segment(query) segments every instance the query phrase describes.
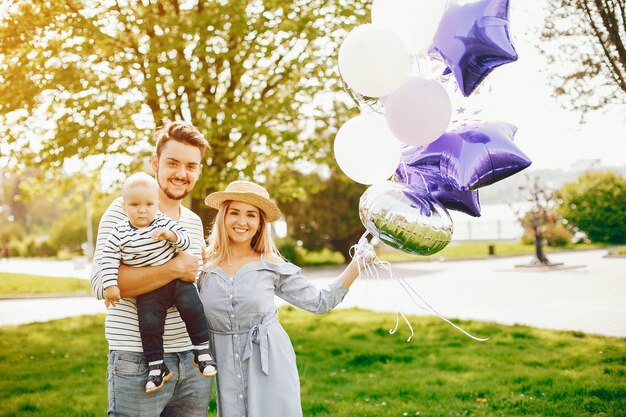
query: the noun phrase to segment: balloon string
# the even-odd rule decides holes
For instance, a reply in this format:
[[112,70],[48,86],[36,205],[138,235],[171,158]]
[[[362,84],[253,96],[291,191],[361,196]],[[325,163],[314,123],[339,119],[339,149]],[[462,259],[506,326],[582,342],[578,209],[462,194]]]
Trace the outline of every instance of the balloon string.
[[401,165],[403,169],[405,181],[408,185],[409,183],[409,176],[407,168],[407,164],[404,155],[402,155],[401,158]]
[[[396,283],[416,306],[421,309],[432,313],[439,318],[464,334],[474,340],[483,342],[489,340],[489,337],[485,338],[481,338],[473,335],[444,317],[434,308],[403,278],[396,275],[393,271],[389,262],[380,260],[367,240],[368,230],[361,237],[356,245],[351,246],[349,253],[351,257],[357,261],[362,260],[363,262],[357,262],[359,275],[366,277],[371,277],[377,280],[381,279],[379,270],[386,272],[395,284]],[[400,315],[411,331],[411,335],[407,340],[408,343],[415,334],[411,324],[403,312],[399,308],[396,312],[396,323],[394,328],[389,330],[389,334],[393,334],[398,330]],[[361,263],[363,263],[363,268],[361,267]]]
[[340,78],[342,85],[342,87],[358,107],[361,112],[364,112],[364,110],[369,110],[381,115],[385,115],[384,111],[380,102],[377,98],[372,98],[366,97],[360,94],[349,87],[341,75],[341,72],[339,71]]

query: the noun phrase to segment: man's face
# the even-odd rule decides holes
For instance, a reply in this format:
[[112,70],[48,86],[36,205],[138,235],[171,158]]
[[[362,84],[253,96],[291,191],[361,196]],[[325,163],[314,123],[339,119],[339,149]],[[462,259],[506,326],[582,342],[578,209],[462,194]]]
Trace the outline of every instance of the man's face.
[[149,185],[147,184],[136,184],[129,187],[123,191],[123,208],[131,224],[137,228],[143,228],[149,226],[154,220],[157,214],[158,202],[158,189],[156,184]]
[[171,140],[163,146],[160,157],[153,155],[152,160],[152,165],[155,172],[157,181],[161,189],[166,196],[173,200],[180,200],[186,197],[191,192],[197,181],[201,170],[201,150],[195,146]]

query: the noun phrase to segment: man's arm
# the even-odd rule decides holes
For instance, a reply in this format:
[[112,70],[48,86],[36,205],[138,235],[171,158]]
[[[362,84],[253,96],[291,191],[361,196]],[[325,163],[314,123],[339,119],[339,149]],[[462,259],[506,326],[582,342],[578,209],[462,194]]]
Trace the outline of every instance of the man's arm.
[[[175,279],[186,281],[195,282],[198,265],[197,257],[181,251],[176,257],[164,264],[159,266],[131,267],[121,264],[118,273],[118,284],[122,297],[133,297],[141,295],[163,286]],[[121,198],[117,198],[109,207],[100,220],[91,274],[92,291],[98,299],[104,299],[102,261],[105,245],[112,230],[119,222],[127,218],[121,207]]]
[[123,298],[142,295],[161,287],[176,279],[189,282],[195,282],[198,265],[198,258],[187,252],[179,252],[176,257],[162,265],[156,266],[133,267],[122,264],[119,268],[118,277],[118,285]]

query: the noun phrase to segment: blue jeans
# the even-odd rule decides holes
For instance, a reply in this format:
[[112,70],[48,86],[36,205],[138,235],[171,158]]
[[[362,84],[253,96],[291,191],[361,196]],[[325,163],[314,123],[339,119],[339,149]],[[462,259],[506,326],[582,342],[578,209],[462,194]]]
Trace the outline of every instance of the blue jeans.
[[144,354],[148,362],[163,360],[163,335],[167,312],[170,307],[175,306],[185,324],[190,338],[194,346],[209,342],[208,327],[203,307],[194,284],[176,279],[162,287],[137,297],[136,300],[138,319]]
[[192,364],[193,352],[167,353],[163,356],[165,363],[172,373],[172,378],[159,390],[149,394],[145,394],[145,383],[148,373],[148,366],[143,354],[136,352],[110,351],[108,357],[108,415],[118,417],[207,417],[211,391],[212,378],[204,377]]

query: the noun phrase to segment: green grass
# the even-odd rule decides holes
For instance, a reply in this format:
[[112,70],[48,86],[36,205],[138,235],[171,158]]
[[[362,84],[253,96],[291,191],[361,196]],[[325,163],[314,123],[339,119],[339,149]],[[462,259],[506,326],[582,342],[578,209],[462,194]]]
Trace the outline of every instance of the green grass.
[[608,253],[611,255],[626,255],[626,246],[620,246],[622,247],[618,247]]
[[[423,256],[413,255],[398,251],[382,253],[379,253],[379,257],[383,260],[391,262],[430,261],[438,260],[442,258],[446,260],[453,260],[483,258],[490,257],[488,254],[488,245],[494,245],[495,252],[495,256],[506,256],[529,255],[535,253],[535,247],[531,244],[524,244],[520,242],[466,242],[462,243],[453,243],[449,245],[441,251],[431,256]],[[545,252],[552,253],[561,251],[584,250],[605,248],[608,245],[600,244],[570,244],[565,246],[555,247],[548,246],[544,247]]]
[[88,280],[77,278],[60,278],[36,276],[23,274],[4,273],[0,273],[0,295],[38,294],[53,293],[77,293],[91,292],[90,284]]
[[[338,310],[322,316],[316,316],[287,307],[281,310],[280,318],[291,337],[297,354],[302,383],[303,415],[324,417],[459,416],[587,416],[626,417],[626,339],[591,336],[578,332],[557,332],[524,327],[462,321],[462,326],[476,335],[489,335],[491,339],[484,343],[473,341],[439,320],[432,318],[411,318],[416,334],[410,343],[405,342],[409,330],[403,327],[393,336],[387,332],[395,323],[395,315],[355,310]],[[103,333],[103,315],[0,328],[0,416],[86,416],[105,415],[107,400],[106,374],[107,348]],[[39,375],[40,369],[49,374],[45,377]],[[216,415],[213,407],[210,416]]]

